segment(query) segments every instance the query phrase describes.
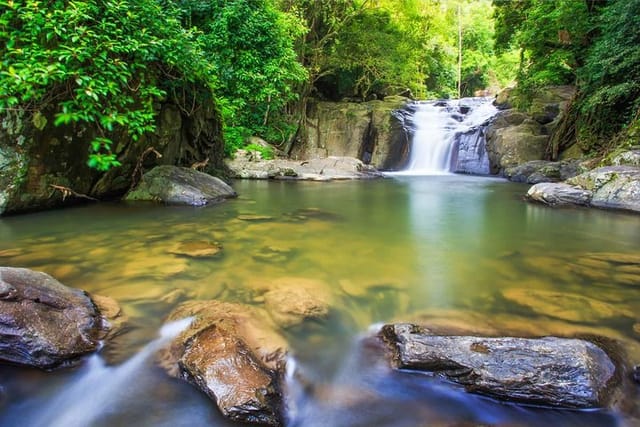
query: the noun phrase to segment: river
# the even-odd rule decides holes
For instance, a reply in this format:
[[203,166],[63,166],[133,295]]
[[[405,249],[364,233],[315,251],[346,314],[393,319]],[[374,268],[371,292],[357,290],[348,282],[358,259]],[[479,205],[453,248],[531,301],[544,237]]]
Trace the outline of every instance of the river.
[[[552,209],[523,202],[522,196],[527,187],[499,179],[456,175],[398,176],[381,180],[325,183],[238,181],[233,184],[241,197],[214,207],[192,208],[147,204],[107,203],[0,219],[0,264],[46,271],[67,285],[115,298],[129,318],[126,329],[103,347],[98,356],[88,358],[76,368],[51,372],[15,367],[0,367],[0,426],[54,425],[55,418],[77,405],[76,426],[231,426],[208,399],[186,383],[167,377],[149,358],[115,387],[112,380],[156,337],[165,317],[178,302],[188,299],[218,299],[262,306],[257,284],[281,280],[315,280],[333,295],[334,305],[326,321],[312,321],[284,332],[291,344],[297,367],[325,393],[297,389],[291,426],[396,426],[480,424],[531,426],[624,426],[621,415],[605,411],[564,411],[505,404],[474,395],[432,376],[388,372],[361,355],[360,338],[373,325],[395,320],[426,319],[455,326],[478,327],[486,319],[495,328],[561,335],[594,333],[620,339],[638,359],[640,297],[638,268],[613,261],[639,257],[640,233],[637,215],[583,209]],[[198,259],[173,254],[175,247],[186,241],[220,242],[224,250],[217,257]],[[72,391],[91,375],[104,375],[92,391]]]

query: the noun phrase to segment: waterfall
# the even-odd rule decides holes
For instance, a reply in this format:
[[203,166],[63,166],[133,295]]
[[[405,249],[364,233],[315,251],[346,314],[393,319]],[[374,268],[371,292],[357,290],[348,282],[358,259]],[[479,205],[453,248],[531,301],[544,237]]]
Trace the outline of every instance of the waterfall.
[[413,130],[413,136],[408,167],[402,174],[419,175],[430,175],[457,172],[480,174],[489,174],[489,163],[485,145],[483,125],[496,114],[497,110],[492,104],[492,98],[465,98],[459,100],[416,102],[413,107],[414,113],[412,118]]
[[149,343],[134,356],[120,366],[111,367],[106,365],[99,355],[94,355],[90,357],[85,368],[79,372],[73,384],[45,402],[40,405],[34,419],[24,418],[25,425],[48,427],[78,427],[90,425],[135,395],[136,374],[142,369],[146,362],[154,353],[188,327],[193,319],[187,318],[164,325],[160,330],[159,337]]

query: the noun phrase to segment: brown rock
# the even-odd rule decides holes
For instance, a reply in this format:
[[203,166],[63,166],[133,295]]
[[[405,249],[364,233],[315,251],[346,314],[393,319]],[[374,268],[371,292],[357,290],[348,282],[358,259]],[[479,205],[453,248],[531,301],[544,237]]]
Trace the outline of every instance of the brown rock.
[[174,248],[169,250],[169,253],[184,256],[195,258],[204,258],[213,257],[219,254],[222,250],[222,245],[216,242],[202,241],[186,241],[178,243]]
[[104,335],[108,325],[85,292],[65,286],[47,274],[22,268],[0,267],[0,360],[12,363],[43,368],[50,368],[75,359],[98,348],[100,338]]
[[172,375],[182,377],[193,384],[214,400],[222,413],[235,421],[274,425],[281,425],[283,421],[282,381],[285,367],[286,341],[275,331],[275,327],[266,314],[254,307],[215,301],[195,301],[182,304],[170,314],[169,321],[193,316],[194,320],[189,328],[160,353],[161,365]]

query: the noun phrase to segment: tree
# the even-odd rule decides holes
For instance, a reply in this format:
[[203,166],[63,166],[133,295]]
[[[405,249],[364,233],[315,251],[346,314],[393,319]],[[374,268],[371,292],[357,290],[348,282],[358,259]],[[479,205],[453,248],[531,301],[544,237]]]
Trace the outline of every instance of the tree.
[[46,110],[54,111],[56,124],[88,122],[99,131],[99,136],[92,141],[88,164],[102,171],[120,164],[111,150],[110,134],[123,129],[135,139],[154,129],[154,103],[166,97],[170,85],[187,86],[194,84],[210,95],[213,83],[208,66],[189,32],[183,30],[176,16],[166,12],[153,0],[115,0],[107,2],[55,0],[46,2],[33,0],[0,0],[0,85],[2,92],[0,99],[0,110],[17,109],[34,113]]

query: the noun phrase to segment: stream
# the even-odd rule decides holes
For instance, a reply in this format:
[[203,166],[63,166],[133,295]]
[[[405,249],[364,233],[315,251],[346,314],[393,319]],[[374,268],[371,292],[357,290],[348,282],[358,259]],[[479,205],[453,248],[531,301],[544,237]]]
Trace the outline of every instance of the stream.
[[[108,426],[238,426],[220,416],[214,404],[188,384],[168,377],[148,354],[168,313],[180,302],[191,299],[214,299],[263,306],[259,291],[264,283],[281,280],[314,280],[332,295],[334,304],[327,320],[307,322],[283,332],[291,345],[294,363],[314,385],[313,390],[290,383],[291,426],[419,426],[482,425],[625,426],[623,415],[607,411],[565,411],[501,403],[466,391],[431,375],[394,372],[362,351],[361,339],[374,324],[419,319],[453,327],[482,327],[540,335],[597,334],[619,339],[637,364],[640,360],[640,304],[639,281],[640,226],[636,215],[581,209],[550,209],[522,201],[526,187],[499,179],[446,174],[434,176],[398,176],[368,182],[293,182],[235,181],[239,198],[214,207],[194,208],[147,204],[107,203],[0,219],[0,264],[45,271],[67,285],[117,299],[128,317],[126,329],[76,368],[47,372],[11,366],[0,366],[0,426],[74,425]],[[173,253],[176,246],[192,241],[220,242],[224,250],[214,258],[191,258]],[[76,424],[60,423],[71,412]]]

